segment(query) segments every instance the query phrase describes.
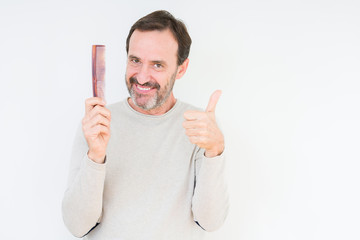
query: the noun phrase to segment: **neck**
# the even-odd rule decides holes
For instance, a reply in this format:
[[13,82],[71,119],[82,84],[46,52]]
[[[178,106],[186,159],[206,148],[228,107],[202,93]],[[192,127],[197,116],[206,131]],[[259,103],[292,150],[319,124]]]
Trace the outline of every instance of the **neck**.
[[161,115],[166,113],[167,112],[175,105],[176,101],[175,97],[174,96],[172,92],[171,94],[165,102],[160,106],[156,108],[148,110],[145,110],[141,108],[134,104],[134,103],[130,97],[127,100],[130,106],[135,110],[143,114],[150,115]]

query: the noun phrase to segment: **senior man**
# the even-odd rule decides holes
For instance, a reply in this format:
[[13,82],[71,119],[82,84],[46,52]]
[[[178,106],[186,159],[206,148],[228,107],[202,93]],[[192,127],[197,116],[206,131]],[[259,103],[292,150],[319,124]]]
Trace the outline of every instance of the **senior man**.
[[183,22],[174,18],[168,11],[156,11],[138,20],[131,28],[126,42],[127,58],[127,65],[125,78],[130,97],[123,101],[108,105],[100,98],[88,98],[85,103],[85,114],[74,143],[67,189],[63,199],[63,218],[66,226],[74,236],[92,239],[203,239],[205,231],[214,231],[222,225],[228,213],[228,195],[224,175],[224,138],[215,121],[215,108],[221,92],[217,91],[211,96],[206,110],[202,111],[175,98],[172,90],[176,80],[181,78],[186,72],[189,62],[188,56],[190,51],[191,39]]

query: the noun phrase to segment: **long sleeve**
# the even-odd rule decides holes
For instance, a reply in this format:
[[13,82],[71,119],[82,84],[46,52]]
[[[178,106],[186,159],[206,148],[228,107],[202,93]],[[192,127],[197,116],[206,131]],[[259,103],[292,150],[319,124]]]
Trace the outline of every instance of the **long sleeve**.
[[224,176],[224,160],[222,155],[214,158],[205,158],[203,150],[190,142],[182,125],[183,121],[183,113],[194,108],[190,105],[178,101],[173,108],[164,115],[155,116],[138,113],[125,100],[108,106],[111,113],[111,137],[107,147],[105,164],[98,164],[87,158],[88,146],[80,126],[77,134],[72,153],[68,186],[63,201],[63,216],[65,224],[73,235],[91,240],[110,239],[204,239],[206,232],[201,227],[208,231],[214,231],[222,225],[227,214],[228,199]]
[[99,221],[102,213],[103,195],[105,176],[106,164],[98,164],[89,159],[87,156],[88,147],[80,127],[75,139],[71,157],[70,170],[68,181],[68,185],[63,198],[62,206],[63,220],[69,231],[76,237],[82,237],[88,233]]
[[219,156],[211,158],[204,157],[204,151],[200,150],[197,155],[198,155],[196,160],[195,185],[194,193],[192,201],[192,211],[194,216],[194,220],[206,231],[214,231],[221,227],[225,220],[228,212],[229,204],[229,200],[225,178],[225,160],[224,153]]

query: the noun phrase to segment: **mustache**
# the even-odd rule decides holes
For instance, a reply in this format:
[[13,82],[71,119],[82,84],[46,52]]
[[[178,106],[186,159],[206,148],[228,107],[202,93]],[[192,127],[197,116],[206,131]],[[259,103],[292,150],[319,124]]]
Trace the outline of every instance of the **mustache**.
[[141,84],[138,82],[136,77],[130,77],[129,81],[131,85],[132,84],[136,84],[140,86],[146,87],[155,88],[158,90],[160,89],[160,85],[156,82],[147,82],[143,84]]

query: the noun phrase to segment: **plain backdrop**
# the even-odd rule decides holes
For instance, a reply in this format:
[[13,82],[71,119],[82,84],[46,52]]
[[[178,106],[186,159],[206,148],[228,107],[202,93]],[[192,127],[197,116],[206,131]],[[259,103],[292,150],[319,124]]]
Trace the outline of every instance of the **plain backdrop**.
[[131,25],[139,18],[155,10],[166,9],[185,22],[193,41],[188,71],[184,77],[175,84],[175,97],[204,109],[212,92],[217,89],[223,90],[216,113],[226,138],[227,172],[231,202],[230,213],[223,227],[216,232],[207,234],[209,240],[221,239],[246,240],[360,239],[360,126],[360,2],[356,0],[321,0],[189,1],[147,0],[129,1],[12,1],[1,0],[0,5],[0,36],[1,118],[0,239],[51,239],[55,240],[74,239],[64,226],[61,214],[61,200],[66,187],[70,152],[74,135],[84,113],[84,100],[91,96],[91,44],[106,44],[106,59],[107,102],[112,103],[128,97],[124,82],[126,56],[125,41]]

